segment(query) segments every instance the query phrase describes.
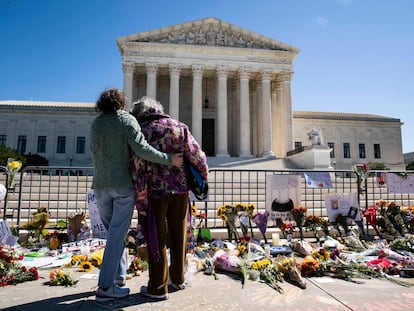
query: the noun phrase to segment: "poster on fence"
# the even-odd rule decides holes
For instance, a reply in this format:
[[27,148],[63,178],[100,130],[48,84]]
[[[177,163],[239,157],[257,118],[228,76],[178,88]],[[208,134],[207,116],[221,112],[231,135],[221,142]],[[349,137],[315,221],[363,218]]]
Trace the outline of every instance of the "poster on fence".
[[269,213],[269,217],[274,221],[279,219],[283,222],[288,222],[293,221],[290,211],[296,206],[300,205],[300,175],[266,175],[266,209]]
[[332,188],[332,184],[331,177],[329,172],[308,172],[304,173],[306,184],[306,185],[311,188]]
[[91,225],[92,233],[93,238],[104,239],[106,239],[107,233],[107,232],[102,222],[98,211],[96,202],[95,197],[93,191],[89,191],[88,193],[87,191],[87,200],[89,212],[89,216],[91,221]]
[[375,177],[376,175],[376,186],[379,188],[383,188],[387,187],[387,173],[383,172],[376,172]]
[[356,221],[361,221],[361,215],[358,200],[358,196],[356,192],[352,192],[348,193],[327,193],[325,196],[325,203],[327,211],[329,221],[334,222],[336,221],[336,217],[338,214],[345,215],[349,218]]
[[17,243],[18,237],[13,235],[12,234],[7,222],[4,220],[0,220],[0,245],[6,245],[13,246]]
[[387,178],[388,194],[403,193],[414,193],[414,174],[410,174],[408,173],[404,174],[392,173],[387,173]]

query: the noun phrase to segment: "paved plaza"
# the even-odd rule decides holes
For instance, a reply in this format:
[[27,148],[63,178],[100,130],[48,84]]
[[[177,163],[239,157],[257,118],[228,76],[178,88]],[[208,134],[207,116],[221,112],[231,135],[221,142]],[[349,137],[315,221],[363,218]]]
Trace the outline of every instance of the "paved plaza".
[[[160,302],[152,302],[144,298],[139,294],[139,290],[142,285],[146,285],[149,273],[145,272],[141,275],[128,280],[127,285],[131,290],[131,296],[122,300],[108,310],[181,310],[224,310],[247,311],[251,310],[328,311],[345,310],[368,311],[403,311],[414,310],[414,289],[401,286],[385,280],[371,279],[355,279],[362,284],[326,277],[315,277],[306,279],[307,289],[301,289],[286,282],[282,283],[283,293],[279,293],[264,283],[249,280],[242,290],[241,279],[233,275],[219,273],[217,281],[211,276],[199,272],[195,274],[187,288],[181,291],[171,292],[168,300]],[[17,310],[38,311],[52,310],[56,311],[65,310],[81,311],[106,310],[102,306],[96,305],[94,293],[96,289],[98,271],[96,267],[88,276],[91,278],[82,278],[86,273],[77,272],[77,268],[65,268],[79,281],[74,287],[51,286],[45,284],[49,279],[49,269],[40,269],[40,274],[43,278],[38,280],[0,288],[0,310],[7,311]],[[414,284],[414,279],[403,279]]]

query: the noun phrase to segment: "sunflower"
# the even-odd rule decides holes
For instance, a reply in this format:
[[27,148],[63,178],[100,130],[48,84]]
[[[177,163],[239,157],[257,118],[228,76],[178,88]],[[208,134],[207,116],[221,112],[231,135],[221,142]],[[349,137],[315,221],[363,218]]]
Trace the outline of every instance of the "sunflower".
[[82,262],[81,262],[79,267],[82,272],[88,272],[92,271],[93,267],[92,263],[88,261],[84,261]]

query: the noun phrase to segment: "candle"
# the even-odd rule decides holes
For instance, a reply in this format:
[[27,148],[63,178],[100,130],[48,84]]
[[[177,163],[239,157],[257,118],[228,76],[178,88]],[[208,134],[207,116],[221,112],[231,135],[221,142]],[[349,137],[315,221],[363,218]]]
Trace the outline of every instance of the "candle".
[[269,244],[265,244],[264,246],[265,254],[266,257],[270,257],[270,246]]
[[273,246],[279,246],[280,244],[279,234],[277,233],[273,233],[272,236],[272,242]]

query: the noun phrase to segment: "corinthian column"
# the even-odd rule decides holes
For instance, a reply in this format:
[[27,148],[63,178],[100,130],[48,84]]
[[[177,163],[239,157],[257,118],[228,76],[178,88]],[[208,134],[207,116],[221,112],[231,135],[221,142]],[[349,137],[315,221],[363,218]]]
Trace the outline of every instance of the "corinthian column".
[[284,118],[284,114],[282,105],[281,100],[282,84],[280,80],[279,75],[274,82],[272,86],[272,148],[277,158],[286,158],[286,152],[285,147],[283,141],[284,133],[283,122]]
[[147,73],[147,82],[146,95],[151,98],[156,99],[156,81],[158,69],[158,65],[156,64],[145,64]]
[[243,68],[239,70],[240,88],[240,104],[239,119],[240,133],[239,142],[240,148],[239,155],[251,157],[250,140],[250,109],[249,78],[250,74],[248,69]]
[[202,83],[203,67],[194,65],[192,67],[193,78],[192,107],[192,134],[200,145],[202,147]]
[[178,65],[173,64],[175,65],[169,65],[170,79],[170,93],[169,112],[170,116],[178,120],[179,118],[179,87],[180,71],[181,67],[182,66]]
[[227,77],[228,73],[227,68],[223,67],[218,67],[217,70],[218,98],[217,102],[216,117],[217,123],[215,136],[216,138],[216,156],[229,156],[228,149],[228,132],[227,123],[228,119],[227,110]]
[[129,111],[132,109],[133,93],[133,77],[134,69],[135,65],[132,63],[123,63],[122,66],[124,78],[123,85],[123,90],[126,101],[126,110]]
[[279,78],[281,82],[281,95],[280,93],[281,100],[281,105],[283,113],[283,123],[282,125],[284,129],[284,137],[283,135],[284,141],[284,157],[286,157],[286,153],[294,148],[293,143],[293,117],[292,113],[291,90],[291,80],[294,72],[282,72]]
[[270,75],[271,73],[266,71],[262,71],[262,112],[263,134],[262,133],[263,141],[263,154],[262,152],[263,157],[267,157],[274,156],[274,154],[272,151],[272,138],[271,107],[271,94]]

